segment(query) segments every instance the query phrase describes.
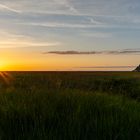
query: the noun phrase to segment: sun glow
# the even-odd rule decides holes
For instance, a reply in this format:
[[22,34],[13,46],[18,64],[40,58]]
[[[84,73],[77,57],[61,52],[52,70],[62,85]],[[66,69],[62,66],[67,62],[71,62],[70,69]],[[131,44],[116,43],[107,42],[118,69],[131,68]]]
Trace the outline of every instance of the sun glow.
[[10,84],[10,82],[12,78],[12,77],[8,72],[4,72],[7,68],[7,63],[3,61],[0,61],[0,79],[2,79],[6,84]]
[[0,61],[0,71],[3,71],[5,66],[5,63]]
[[6,68],[8,68],[8,63],[5,61],[0,61],[0,71],[8,71],[10,70]]
[[0,78],[2,78],[2,79],[5,83],[9,85],[12,79],[13,79],[12,75],[7,72],[0,72]]

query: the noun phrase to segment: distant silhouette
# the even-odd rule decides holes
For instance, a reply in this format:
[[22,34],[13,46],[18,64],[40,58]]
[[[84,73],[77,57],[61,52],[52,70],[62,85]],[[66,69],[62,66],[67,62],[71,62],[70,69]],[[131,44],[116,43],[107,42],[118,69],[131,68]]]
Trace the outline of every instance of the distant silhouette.
[[135,67],[137,68],[133,71],[140,72],[140,65],[137,67]]

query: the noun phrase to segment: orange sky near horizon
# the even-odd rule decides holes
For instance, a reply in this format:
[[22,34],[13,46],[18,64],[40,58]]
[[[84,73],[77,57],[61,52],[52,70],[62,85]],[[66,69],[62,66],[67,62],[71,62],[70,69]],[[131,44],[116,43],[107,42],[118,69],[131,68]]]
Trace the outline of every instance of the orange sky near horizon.
[[[68,70],[76,71],[80,70],[82,71],[86,70],[91,71],[101,71],[110,70],[114,71],[121,70],[131,70],[134,68],[113,68],[113,66],[137,66],[138,62],[139,61],[136,62],[135,60],[139,60],[139,56],[137,55],[132,55],[131,57],[127,55],[109,55],[103,54],[97,55],[99,54],[91,55],[69,55],[49,54],[44,54],[36,52],[15,52],[11,51],[3,53],[2,54],[2,50],[0,53],[0,70],[3,71],[58,71],[70,71]],[[89,68],[91,67],[98,67],[96,68]],[[133,57],[134,59],[131,58]],[[97,68],[100,67],[102,68]],[[109,67],[111,68],[106,68]],[[112,65],[112,69],[111,67]]]
[[0,0],[0,70],[3,71],[68,71],[116,71],[124,71],[133,70],[140,62],[140,38],[140,1],[136,0],[105,0],[54,0],[34,0]]

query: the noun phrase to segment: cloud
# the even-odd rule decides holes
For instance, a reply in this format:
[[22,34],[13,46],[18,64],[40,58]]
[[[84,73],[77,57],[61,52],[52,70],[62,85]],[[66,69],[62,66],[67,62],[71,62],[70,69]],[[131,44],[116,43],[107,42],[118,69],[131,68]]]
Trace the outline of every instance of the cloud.
[[[26,29],[28,25],[31,28],[41,27],[48,28],[65,28],[65,30],[71,30],[71,28],[86,29],[90,28],[105,29],[111,30],[112,29],[118,28],[125,29],[129,28],[130,29],[140,29],[139,23],[139,19],[140,17],[136,15],[135,16],[131,15],[115,14],[111,12],[112,8],[108,7],[108,4],[111,4],[113,7],[116,3],[121,5],[121,0],[117,1],[104,2],[103,0],[98,1],[96,0],[94,2],[91,0],[87,0],[86,2],[82,0],[77,0],[76,2],[72,0],[39,0],[29,1],[25,0],[23,1],[13,0],[16,2],[14,3],[9,0],[5,0],[7,1],[3,4],[0,4],[0,8],[3,9],[16,13],[20,13],[22,12],[21,16],[17,16],[17,14],[1,15],[0,16],[3,20],[4,22],[4,19],[9,26],[10,28],[11,24],[16,26],[15,29],[19,26],[24,26]],[[96,33],[98,34],[90,33],[90,32],[83,35],[88,37],[107,38],[111,36],[108,34]],[[106,5],[101,9],[97,8],[103,5]],[[128,1],[129,5],[133,4],[132,2]],[[128,6],[124,8],[126,8],[126,12],[128,10]],[[116,12],[118,8],[115,7]],[[13,22],[8,22],[10,21],[15,21]],[[121,7],[120,10],[122,10]],[[19,9],[21,10],[16,10]],[[74,31],[77,32],[79,31]]]
[[[122,43],[120,39],[129,42],[134,39],[137,39],[140,33],[139,30],[135,32],[135,29],[140,29],[140,9],[140,1],[136,0],[133,2],[129,0],[116,0],[118,1],[112,0],[107,1],[101,0],[75,0],[77,1],[71,0],[14,0],[14,2],[10,0],[2,0],[0,5],[0,9],[3,10],[0,14],[0,28],[2,29],[4,28],[10,31],[16,32],[20,34],[28,35],[35,38],[40,38],[40,40],[43,38],[47,40],[50,39],[56,41],[60,39],[64,43],[67,41],[71,45],[78,44],[79,42],[77,37],[82,38],[83,44],[75,46],[74,50],[76,49],[80,50],[84,44],[88,43],[87,47],[90,49],[93,44],[98,44],[99,40],[91,39],[94,38],[98,38],[103,39],[103,42],[101,39],[101,45],[98,46],[98,48],[103,48],[102,44],[105,46],[111,47],[113,41]],[[97,52],[93,54],[99,53],[110,54],[135,54],[139,52],[131,51],[124,50],[123,52],[114,51],[106,52]],[[106,41],[105,45],[104,42],[104,38],[111,38],[112,36],[112,40],[105,40]],[[18,13],[19,13],[22,12],[19,17]],[[135,45],[139,44],[137,41]],[[8,36],[6,40],[9,40]],[[131,37],[131,40],[128,39]]]
[[127,48],[129,49],[124,49],[124,51],[140,51],[140,48]]
[[[19,25],[36,27],[51,28],[65,28],[65,30],[68,30],[72,28],[85,29],[95,28],[98,29],[109,29],[107,30],[116,29],[140,29],[139,23],[136,23],[135,21],[138,17],[123,17],[111,16],[99,16],[95,15],[95,16],[76,15],[72,15],[66,14],[67,15],[62,14],[42,13],[41,14],[37,13],[27,13],[29,14],[25,14],[21,17],[22,18],[18,17],[18,22],[15,24]],[[92,31],[88,33],[87,32],[87,36],[94,36],[95,34],[92,35]],[[102,37],[100,38],[104,38],[104,35],[107,36],[107,34],[99,34],[97,35]]]
[[135,68],[137,66],[91,66],[87,67],[88,66],[84,67],[77,67],[75,68],[88,69],[121,69],[121,68],[125,69],[126,67],[126,69],[131,68]]
[[88,55],[103,54],[112,55],[127,54],[140,54],[140,50],[139,49],[135,50],[129,49],[131,50],[127,50],[113,51],[82,51],[84,52],[80,51],[57,51],[43,52],[43,54],[51,54],[66,55]]
[[29,41],[2,41],[4,42],[0,42],[0,48],[22,48],[29,47],[27,48],[32,47],[44,47],[53,46],[57,46],[61,44],[57,42],[37,42],[37,43]]
[[94,54],[98,54],[101,52],[96,52],[92,51],[90,52],[86,52],[72,51],[52,51],[48,52],[44,52],[43,54],[54,54],[67,55],[87,55]]
[[15,9],[10,7],[3,4],[0,4],[0,9],[4,9],[15,13],[21,13],[21,11]]
[[94,19],[94,16],[89,16],[88,18],[87,16],[87,21],[88,19],[90,23],[93,24],[98,25],[96,24],[101,24],[103,23],[99,21]]
[[32,38],[31,36],[26,36],[22,34],[16,34],[6,31],[2,30],[1,32],[0,30],[0,37],[1,35],[0,42],[0,48],[15,48],[30,47],[43,47],[54,46],[58,46],[62,43],[55,41],[49,41]]
[[101,27],[107,27],[103,25],[94,25],[80,24],[76,23],[72,24],[73,23],[68,23],[62,22],[64,23],[56,22],[48,22],[46,23],[20,23],[18,24],[25,25],[38,26],[42,27],[53,28],[86,28]]
[[69,9],[69,11],[73,13],[78,14],[77,8],[76,10],[73,5],[67,0],[54,0],[55,3],[56,1],[56,3],[65,7]]
[[129,0],[116,0],[118,1],[112,0],[107,1],[103,0],[80,0],[13,0],[15,1],[7,0],[3,0],[6,5],[6,7],[9,3],[13,8],[13,4],[16,9],[18,8],[16,7],[20,7],[23,11],[30,12],[50,13],[54,13],[71,14],[91,15],[102,15],[109,16],[107,15],[114,16],[118,16],[135,15],[139,15],[140,10],[140,4],[139,0],[133,0],[135,1]]

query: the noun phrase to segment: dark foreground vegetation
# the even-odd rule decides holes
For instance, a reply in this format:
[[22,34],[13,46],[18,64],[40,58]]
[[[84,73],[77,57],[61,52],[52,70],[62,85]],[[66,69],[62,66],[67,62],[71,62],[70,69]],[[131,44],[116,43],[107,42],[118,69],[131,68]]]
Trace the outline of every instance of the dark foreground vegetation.
[[133,140],[140,140],[140,73],[134,72],[9,72],[9,74],[5,73],[1,73],[0,82],[0,140]]

